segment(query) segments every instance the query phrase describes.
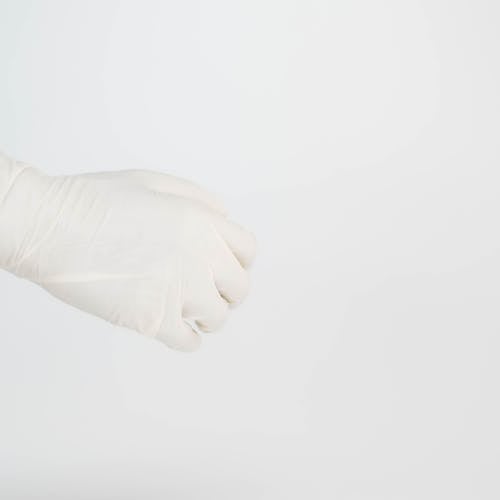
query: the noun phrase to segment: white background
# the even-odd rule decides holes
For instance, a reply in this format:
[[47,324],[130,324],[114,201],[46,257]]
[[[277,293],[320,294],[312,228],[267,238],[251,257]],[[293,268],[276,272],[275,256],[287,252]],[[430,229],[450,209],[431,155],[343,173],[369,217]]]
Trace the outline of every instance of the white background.
[[200,353],[184,355],[64,305],[35,286],[5,273],[1,274],[0,401],[0,497],[6,499],[241,500],[314,499],[364,500],[449,499],[500,499],[499,189],[500,185],[500,4],[495,0],[374,0],[54,1],[0,0],[0,149],[51,174],[146,167],[193,179],[223,197],[234,218],[254,231],[260,241],[251,294],[220,334],[205,337]]

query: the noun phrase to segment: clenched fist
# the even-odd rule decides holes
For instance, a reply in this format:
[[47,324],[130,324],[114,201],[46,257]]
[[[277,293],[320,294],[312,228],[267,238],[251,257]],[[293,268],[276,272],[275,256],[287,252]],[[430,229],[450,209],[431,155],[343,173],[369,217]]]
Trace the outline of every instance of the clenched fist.
[[48,176],[33,167],[11,160],[0,153],[0,267],[38,284],[63,301],[115,324],[123,326],[160,340],[172,348],[188,351],[196,350],[200,342],[199,332],[217,330],[225,320],[230,305],[241,303],[248,290],[248,268],[255,255],[255,240],[251,234],[228,219],[220,203],[209,194],[192,183],[165,174],[142,170],[132,170],[68,176]]

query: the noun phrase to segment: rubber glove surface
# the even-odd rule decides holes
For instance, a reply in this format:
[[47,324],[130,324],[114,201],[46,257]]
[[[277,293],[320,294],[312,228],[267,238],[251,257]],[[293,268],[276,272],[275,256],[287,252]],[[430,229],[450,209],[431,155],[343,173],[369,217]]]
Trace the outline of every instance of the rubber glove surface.
[[38,284],[64,302],[116,324],[158,339],[174,349],[194,351],[200,344],[199,332],[217,330],[225,320],[230,306],[240,303],[248,291],[248,268],[255,255],[255,240],[251,234],[229,220],[219,202],[206,192],[192,183],[165,174],[142,170],[133,170],[66,176],[48,176],[34,168],[0,155],[0,267]]

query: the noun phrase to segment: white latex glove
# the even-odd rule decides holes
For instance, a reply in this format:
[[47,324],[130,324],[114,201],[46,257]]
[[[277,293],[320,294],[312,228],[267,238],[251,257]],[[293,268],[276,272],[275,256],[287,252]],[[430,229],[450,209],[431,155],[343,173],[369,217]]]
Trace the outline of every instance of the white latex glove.
[[195,350],[201,341],[198,331],[213,331],[220,327],[227,315],[229,305],[241,302],[248,290],[248,275],[246,270],[255,255],[255,240],[251,234],[227,219],[218,201],[194,184],[162,173],[140,170],[94,173],[70,176],[47,176],[35,168],[11,160],[0,154],[0,267],[38,284],[63,301],[115,324],[129,328],[160,340],[172,348],[188,351]]

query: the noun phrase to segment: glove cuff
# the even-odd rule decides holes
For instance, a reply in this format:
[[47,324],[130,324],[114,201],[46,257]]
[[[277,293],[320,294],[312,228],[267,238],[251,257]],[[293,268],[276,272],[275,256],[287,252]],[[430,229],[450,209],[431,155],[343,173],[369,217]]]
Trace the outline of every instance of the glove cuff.
[[0,267],[22,277],[26,277],[30,273],[24,264],[30,248],[33,243],[30,230],[35,222],[37,213],[42,203],[46,176],[36,169],[24,163],[11,159],[4,154],[0,152]]
[[27,168],[29,168],[28,165],[15,161],[6,156],[4,153],[0,152],[0,211],[5,200],[8,196],[9,192],[13,187],[18,176]]

